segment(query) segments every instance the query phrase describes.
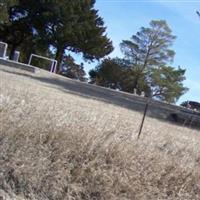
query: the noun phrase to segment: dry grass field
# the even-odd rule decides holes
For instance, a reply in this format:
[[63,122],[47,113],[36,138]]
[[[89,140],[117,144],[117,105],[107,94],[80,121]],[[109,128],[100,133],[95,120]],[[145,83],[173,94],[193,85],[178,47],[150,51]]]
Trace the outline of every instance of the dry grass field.
[[[56,87],[30,78],[28,72],[7,67],[0,66],[0,194],[0,199],[15,200],[115,200],[200,200],[200,132],[147,117],[141,137],[138,141],[137,136],[142,114],[137,112],[107,103],[74,95],[63,91]],[[18,72],[28,76],[22,76],[6,72],[5,70]],[[40,73],[33,76],[44,76]]]

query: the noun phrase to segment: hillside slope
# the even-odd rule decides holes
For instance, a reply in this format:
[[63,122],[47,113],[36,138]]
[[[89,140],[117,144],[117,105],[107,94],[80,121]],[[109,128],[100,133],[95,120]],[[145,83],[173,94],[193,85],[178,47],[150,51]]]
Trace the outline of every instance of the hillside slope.
[[0,66],[0,169],[0,196],[6,199],[57,200],[87,199],[136,200],[162,199],[179,200],[200,200],[200,136],[199,131],[173,125],[153,118],[147,117],[140,140],[137,140],[137,135],[142,116],[139,112],[135,111],[85,96],[71,93],[56,85],[42,80],[54,76],[41,73],[35,74],[21,70]]
[[[199,129],[200,131],[200,113],[187,109],[183,107],[165,103],[151,99],[152,100],[132,94],[114,90],[103,87],[92,85],[94,84],[89,84],[78,81],[54,74],[51,74],[47,71],[31,66],[21,63],[10,61],[0,59],[1,69],[4,65],[12,67],[12,71],[3,68],[2,70],[9,73],[14,73],[21,76],[27,76],[32,79],[39,81],[46,84],[50,87],[56,88],[62,91],[88,98],[93,99],[101,100],[101,101],[109,103],[126,108],[136,111],[143,112],[148,99],[149,105],[147,115],[161,120],[167,121],[178,124],[182,126],[186,126]],[[30,73],[26,74],[16,71],[15,68],[19,68],[31,72],[36,72],[34,75]]]

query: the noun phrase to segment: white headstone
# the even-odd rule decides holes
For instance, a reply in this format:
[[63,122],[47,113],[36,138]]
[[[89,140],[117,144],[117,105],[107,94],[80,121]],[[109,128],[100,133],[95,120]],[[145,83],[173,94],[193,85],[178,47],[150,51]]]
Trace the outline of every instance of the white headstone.
[[7,43],[1,42],[0,43],[0,58],[6,58],[6,57],[7,45],[8,47]]
[[20,52],[19,51],[15,51],[14,54],[13,59],[11,59],[15,61],[18,62],[20,54]]
[[145,92],[143,90],[141,93],[142,98],[143,97],[145,97]]

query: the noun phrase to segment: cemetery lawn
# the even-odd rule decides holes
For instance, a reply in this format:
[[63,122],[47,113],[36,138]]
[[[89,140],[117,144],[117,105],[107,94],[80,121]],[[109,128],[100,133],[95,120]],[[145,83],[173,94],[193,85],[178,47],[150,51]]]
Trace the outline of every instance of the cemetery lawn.
[[164,200],[200,200],[200,131],[174,125],[148,117],[146,118],[143,131],[138,141],[137,136],[142,117],[141,113],[100,101],[71,94],[51,84],[39,81],[33,76],[49,76],[49,73],[36,75],[17,69],[0,66],[0,196],[8,200],[90,200],[153,200],[157,199]]

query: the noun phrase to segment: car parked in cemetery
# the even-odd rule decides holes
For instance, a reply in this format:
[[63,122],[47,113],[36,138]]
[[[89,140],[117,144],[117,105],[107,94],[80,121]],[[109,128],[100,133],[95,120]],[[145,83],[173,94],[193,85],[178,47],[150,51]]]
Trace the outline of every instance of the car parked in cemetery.
[[200,103],[195,101],[186,101],[180,104],[180,105],[186,108],[196,111],[200,112]]

